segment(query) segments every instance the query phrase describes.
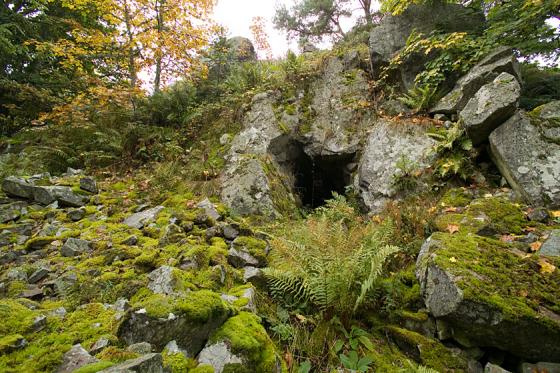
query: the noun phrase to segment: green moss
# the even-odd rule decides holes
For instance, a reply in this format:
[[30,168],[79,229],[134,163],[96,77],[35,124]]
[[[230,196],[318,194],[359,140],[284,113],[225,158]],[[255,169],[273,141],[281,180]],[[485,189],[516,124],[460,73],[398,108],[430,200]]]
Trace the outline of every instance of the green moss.
[[2,335],[23,333],[29,329],[32,324],[35,313],[16,301],[15,300],[0,300],[0,321],[0,335]]
[[162,354],[163,356],[163,360],[164,366],[171,370],[171,373],[183,373],[188,372],[197,365],[195,361],[184,356],[184,354],[179,352],[177,353],[170,353],[165,349]]
[[215,372],[212,366],[208,365],[200,365],[188,371],[188,373],[213,373]]
[[266,251],[267,245],[266,241],[252,237],[240,236],[235,239],[233,243],[234,247],[238,250],[245,251],[249,253],[254,257],[261,263],[266,263]]
[[73,371],[73,373],[95,373],[101,371],[110,367],[114,365],[114,363],[109,361],[100,361],[98,362],[86,365]]
[[121,349],[115,346],[110,346],[102,350],[102,352],[96,355],[97,358],[115,363],[120,363],[132,359],[139,357],[137,353],[132,352]]
[[440,200],[440,205],[446,207],[463,207],[467,205],[472,201],[472,197],[470,193],[466,189],[462,188],[453,188],[448,190]]
[[23,338],[24,337],[20,334],[13,334],[2,337],[0,337],[0,354],[6,353],[9,352],[17,347],[19,340],[20,342]]
[[247,361],[247,366],[253,367],[255,371],[264,372],[273,372],[277,362],[277,355],[273,344],[262,325],[260,324],[260,320],[256,315],[246,312],[242,312],[235,316],[230,318],[211,338],[212,343],[223,341],[230,344],[232,352],[237,355],[245,357]]

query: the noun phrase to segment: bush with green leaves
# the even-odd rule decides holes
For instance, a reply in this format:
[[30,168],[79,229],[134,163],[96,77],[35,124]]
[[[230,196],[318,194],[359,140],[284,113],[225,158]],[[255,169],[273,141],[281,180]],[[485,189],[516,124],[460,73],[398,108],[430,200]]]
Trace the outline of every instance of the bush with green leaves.
[[287,307],[301,307],[310,310],[319,310],[321,317],[327,320],[337,316],[344,320],[365,306],[383,272],[383,265],[387,259],[400,249],[389,243],[392,231],[391,223],[376,225],[361,218],[342,196],[336,195],[323,207],[319,208],[302,223],[294,225],[272,241],[274,251],[278,257],[278,265],[265,270],[271,295]]
[[437,156],[437,158],[433,166],[435,175],[442,179],[447,179],[456,176],[465,181],[471,177],[474,171],[473,160],[476,154],[472,142],[468,137],[463,127],[458,122],[453,126],[446,130],[428,133],[429,136],[438,141],[432,150]]

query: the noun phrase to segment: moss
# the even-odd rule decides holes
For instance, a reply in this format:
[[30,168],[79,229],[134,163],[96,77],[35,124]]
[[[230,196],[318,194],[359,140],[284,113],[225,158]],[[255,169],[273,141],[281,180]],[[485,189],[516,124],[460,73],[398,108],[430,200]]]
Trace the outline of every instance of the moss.
[[188,371],[188,373],[213,373],[215,372],[213,367],[209,365],[200,365]]
[[463,207],[467,205],[472,201],[472,197],[470,193],[466,189],[462,188],[453,188],[448,190],[440,200],[440,205],[446,207]]
[[97,358],[115,363],[120,363],[132,359],[139,357],[140,356],[136,353],[124,350],[114,346],[110,346],[102,350],[102,352],[96,355]]
[[95,373],[101,371],[110,367],[114,365],[114,363],[109,361],[100,361],[95,363],[94,363],[83,366],[72,372],[75,373]]
[[245,251],[249,253],[254,257],[261,263],[266,263],[266,251],[267,245],[266,241],[252,237],[244,236],[240,236],[235,239],[233,243],[234,247],[238,250]]
[[260,320],[256,315],[246,312],[242,312],[235,316],[230,318],[211,338],[211,343],[216,343],[222,341],[226,341],[230,344],[232,352],[237,355],[245,357],[248,366],[254,367],[254,371],[265,372],[273,372],[277,362],[277,355],[273,344],[262,325],[260,324]]
[[423,365],[441,372],[457,370],[467,370],[467,362],[465,358],[459,355],[455,354],[444,346],[439,341],[425,337],[421,334],[394,326],[389,326],[385,329],[397,340],[397,344],[406,350],[415,358],[420,360]]
[[6,336],[0,337],[0,354],[7,353],[16,348],[17,348],[18,344],[24,337],[20,334],[12,334]]
[[196,362],[192,359],[188,359],[184,354],[179,352],[175,353],[170,353],[165,349],[162,354],[164,366],[169,369],[173,373],[181,373],[188,372],[196,366]]

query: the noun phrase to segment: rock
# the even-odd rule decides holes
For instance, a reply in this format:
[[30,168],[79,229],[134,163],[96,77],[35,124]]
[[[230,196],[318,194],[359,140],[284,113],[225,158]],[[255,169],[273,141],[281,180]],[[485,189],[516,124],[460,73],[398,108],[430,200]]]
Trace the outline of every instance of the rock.
[[221,298],[227,302],[233,305],[237,301],[241,299],[246,300],[246,304],[240,307],[242,308],[240,309],[255,313],[256,313],[255,296],[255,288],[250,287],[245,289],[243,293],[239,296],[224,294],[221,295]]
[[85,177],[80,179],[79,184],[80,182],[80,189],[84,190],[91,193],[96,194],[98,193],[98,189],[96,181],[93,178],[89,177]]
[[32,284],[35,284],[40,281],[47,277],[50,272],[49,268],[41,267],[32,273],[29,277],[28,282]]
[[136,343],[129,346],[125,349],[128,351],[143,355],[148,354],[152,352],[152,346],[150,343],[144,342],[139,342],[141,343]]
[[12,268],[7,271],[7,272],[5,276],[7,280],[12,281],[17,281],[26,282],[28,281],[28,277],[26,271],[20,268]]
[[97,358],[93,357],[79,344],[72,347],[69,351],[65,353],[63,357],[63,361],[56,371],[58,373],[70,373],[74,371],[83,366],[90,364],[95,363],[99,361]]
[[228,263],[236,268],[241,268],[249,266],[259,267],[259,260],[249,254],[248,252],[234,249],[233,247],[229,249],[227,259],[228,259]]
[[86,212],[85,208],[81,208],[77,209],[74,209],[69,211],[67,215],[69,219],[75,222],[76,222],[83,219],[85,217],[86,213]]
[[237,226],[232,224],[227,224],[222,227],[222,233],[225,239],[229,240],[233,240],[237,237],[238,237],[240,233]]
[[258,288],[266,288],[266,278],[263,273],[261,269],[252,266],[248,266],[244,267],[244,271],[243,278],[244,282],[252,284]]
[[63,318],[67,315],[67,312],[65,308],[64,307],[60,307],[51,311],[49,314],[50,315],[54,317]]
[[5,355],[3,354],[8,354],[14,351],[20,350],[25,348],[28,344],[27,340],[23,336],[19,334],[14,334],[10,335],[3,335],[0,346],[0,354]]
[[125,312],[130,309],[130,305],[128,300],[124,298],[120,298],[112,305],[109,307],[111,308],[118,312]]
[[185,238],[185,236],[182,228],[176,224],[168,224],[163,230],[163,234],[160,240],[160,246],[165,246],[170,244],[179,242],[181,239]]
[[170,370],[168,368],[164,367],[162,354],[156,353],[150,353],[142,356],[138,358],[132,360],[128,360],[124,362],[106,369],[99,372],[102,373],[133,373],[131,372],[140,373],[170,373]]
[[504,369],[497,365],[495,365],[491,363],[487,363],[485,367],[484,368],[484,373],[512,373],[509,371]]
[[490,83],[484,86],[478,91],[474,97],[469,100],[465,107],[459,114],[460,119],[468,135],[475,146],[486,142],[491,132],[512,116],[516,111],[520,95],[521,89],[519,84],[515,77],[507,73],[502,73]]
[[[128,312],[119,326],[117,333],[120,340],[128,345],[141,342],[147,342],[153,345],[156,349],[161,351],[170,341],[175,340],[180,348],[188,352],[190,357],[196,356],[204,346],[210,335],[225,322],[230,315],[230,308],[217,294],[207,290],[189,292],[178,298],[167,298],[163,301],[167,307],[162,311],[158,307],[153,312],[148,302],[147,309],[138,309]],[[153,302],[162,302],[161,298],[155,297]]]
[[106,338],[102,337],[103,338],[98,339],[91,348],[90,350],[90,354],[95,355],[97,354],[110,345],[110,341]]
[[176,288],[178,281],[174,271],[180,271],[172,267],[166,266],[161,266],[149,274],[148,277],[150,281],[148,285],[148,288],[157,294],[162,294],[169,295],[176,294]]
[[130,227],[140,229],[154,221],[158,215],[164,208],[163,206],[156,206],[156,207],[139,212],[132,215],[127,218],[122,223]]
[[[379,76],[382,67],[386,66],[396,53],[404,47],[413,30],[427,35],[436,30],[448,33],[453,32],[466,32],[472,34],[481,33],[484,27],[485,19],[483,14],[472,9],[456,4],[437,3],[428,5],[411,5],[399,16],[385,16],[378,26],[374,27],[370,33],[369,42],[372,63],[375,75]],[[425,62],[434,56],[416,55],[410,60],[404,61],[399,71],[398,82],[408,89],[413,86],[415,77],[424,67]]]
[[44,315],[40,315],[42,316],[37,316],[34,320],[32,325],[32,329],[35,333],[36,332],[40,331],[46,327],[47,323],[47,317]]
[[226,133],[227,134],[224,134],[220,137],[219,141],[222,146],[226,145],[230,143],[232,139],[232,137],[231,135]]
[[210,219],[214,221],[220,220],[221,216],[219,212],[217,210],[214,204],[208,199],[204,199],[204,200],[200,202],[197,204],[197,208],[203,209],[208,219]]
[[535,363],[537,364],[523,363],[521,366],[520,373],[533,373],[537,372],[552,373],[560,373],[560,363],[542,362]]
[[234,59],[234,61],[240,62],[251,61],[256,61],[257,57],[255,49],[250,39],[240,36],[228,38],[227,43],[228,43]]
[[34,201],[43,205],[48,205],[57,202],[62,206],[75,207],[79,207],[84,206],[90,198],[74,193],[70,187],[60,186],[38,186],[33,188],[33,199]]
[[92,242],[90,241],[74,238],[68,238],[64,244],[61,249],[61,255],[65,257],[72,257],[77,256],[92,250]]
[[[282,372],[282,364],[276,352],[274,345],[270,339],[257,316],[247,312],[240,312],[239,314],[229,319],[214,335],[211,340],[200,354],[198,360],[200,364],[211,365],[215,372],[232,371],[246,371],[278,373]],[[252,343],[243,343],[244,339],[250,340]],[[243,339],[238,337],[239,334],[245,337]]]
[[[530,306],[533,294],[540,298],[539,292],[544,291],[549,299],[557,299],[555,294],[560,294],[560,282],[550,287],[550,281],[538,273],[537,258],[532,259],[532,264],[528,263],[514,252],[514,243],[508,250],[502,242],[468,233],[464,229],[454,234],[439,232],[433,234],[423,245],[417,260],[416,275],[421,285],[421,292],[429,312],[436,318],[446,322],[454,339],[467,346],[493,347],[520,357],[535,360],[549,359],[560,360],[560,316],[544,305],[539,306],[536,310]],[[536,266],[535,272],[527,273],[519,267],[520,263]],[[527,298],[517,295],[522,289],[531,289]],[[553,274],[560,280],[560,274]],[[465,220],[465,226],[470,223]]]
[[542,208],[534,208],[529,211],[527,216],[530,221],[545,223],[550,219],[550,215],[546,209],[541,207]]
[[22,211],[25,211],[25,203],[17,202],[13,203],[7,204],[0,206],[0,224],[4,224],[9,222],[14,221],[20,218],[22,214]]
[[17,197],[28,199],[32,199],[33,195],[34,185],[26,180],[25,179],[11,176],[4,179],[2,183],[2,191],[6,193],[7,195]]
[[121,243],[122,245],[133,246],[137,245],[138,243],[138,237],[135,235],[131,235],[123,241]]
[[544,134],[543,129],[549,122],[539,122],[539,118],[520,111],[492,133],[489,139],[492,158],[503,176],[518,195],[529,203],[538,206],[547,206],[553,208],[560,207],[560,144]]
[[492,82],[500,73],[507,73],[515,77],[520,82],[522,81],[518,63],[511,48],[507,47],[498,47],[488,55],[474,67],[464,76],[459,79],[452,91],[440,100],[435,107],[430,110],[430,113],[455,114],[461,112],[468,102],[483,86]]
[[241,364],[244,362],[237,356],[231,352],[229,347],[226,343],[222,342],[217,343],[206,347],[199,353],[198,360],[199,364],[208,365],[212,366],[215,373],[222,373],[226,365]]
[[560,257],[560,229],[556,229],[551,231],[548,238],[544,242],[541,247],[539,253],[540,255],[549,256]]
[[385,120],[380,120],[369,135],[361,158],[355,182],[355,187],[366,207],[373,212],[379,212],[390,199],[399,197],[402,192],[409,193],[410,191],[399,191],[395,183],[400,171],[396,166],[404,162],[408,167],[413,168],[417,171],[421,171],[430,166],[432,156],[430,152],[436,142],[426,135],[426,129],[411,122],[404,122],[395,124]]

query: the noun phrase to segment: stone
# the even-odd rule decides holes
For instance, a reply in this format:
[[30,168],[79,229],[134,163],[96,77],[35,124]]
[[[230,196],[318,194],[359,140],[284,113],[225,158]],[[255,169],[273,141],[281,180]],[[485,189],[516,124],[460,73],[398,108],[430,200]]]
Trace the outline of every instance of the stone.
[[109,339],[103,337],[99,339],[93,344],[93,345],[90,350],[90,354],[95,355],[99,353],[104,349],[110,345],[110,343]]
[[15,203],[11,203],[0,206],[0,224],[4,224],[13,221],[17,220],[22,216],[22,212],[25,208],[25,204],[18,202]]
[[465,107],[459,114],[460,120],[468,135],[475,146],[479,145],[487,141],[492,131],[498,127],[512,116],[517,109],[521,91],[520,85],[516,78],[510,74],[506,73],[502,73],[490,83],[483,86],[468,102]]
[[164,366],[163,359],[162,355],[158,353],[150,353],[142,356],[136,359],[128,360],[124,362],[103,370],[99,372],[102,373],[168,373],[172,372],[168,368]]
[[160,240],[160,246],[164,246],[170,244],[178,242],[185,237],[184,233],[182,228],[176,224],[168,224],[163,230],[163,234]]
[[243,268],[244,270],[243,279],[245,283],[250,283],[259,288],[266,288],[266,278],[263,272],[260,268],[252,267],[253,266],[248,266]]
[[28,282],[32,284],[35,284],[47,277],[49,275],[50,271],[48,268],[42,267],[34,271],[29,277]]
[[358,170],[354,183],[354,187],[358,192],[365,206],[372,212],[376,213],[380,212],[389,200],[400,197],[403,193],[407,193],[411,191],[399,191],[396,186],[395,181],[399,174],[398,164],[404,162],[420,172],[430,166],[433,155],[431,151],[436,141],[427,136],[425,128],[411,122],[403,122],[395,123],[385,120],[379,120],[369,135],[362,153]]
[[138,238],[136,235],[132,235],[128,237],[123,241],[122,240],[121,244],[129,246],[134,246],[138,244]]
[[244,290],[243,294],[241,296],[237,296],[226,294],[222,294],[221,297],[223,300],[233,305],[237,300],[244,299],[248,302],[240,309],[255,313],[256,313],[255,296],[256,295],[254,287],[251,287]]
[[37,316],[34,320],[32,326],[33,331],[36,332],[40,331],[46,327],[47,323],[47,317],[44,315],[39,315],[41,316]]
[[552,208],[560,208],[560,143],[553,141],[541,131],[540,125],[536,124],[537,119],[522,111],[519,111],[505,123],[496,129],[490,136],[490,150],[492,158],[497,167],[519,197],[531,204],[537,206],[546,206]]
[[59,307],[55,309],[51,311],[50,311],[49,315],[59,318],[64,318],[67,314],[67,312],[65,308],[63,307]]
[[26,282],[28,281],[28,277],[26,271],[21,268],[10,268],[6,273],[5,278],[10,281],[17,281]]
[[539,255],[546,256],[560,257],[560,229],[555,229],[550,232],[548,237],[543,243],[539,251]]
[[208,218],[214,221],[220,220],[221,216],[219,212],[217,211],[216,206],[207,198],[197,204],[197,208],[204,210],[204,212]]
[[227,255],[228,263],[236,268],[241,268],[249,266],[258,267],[261,265],[258,259],[254,257],[246,251],[238,250],[234,248],[230,248]]
[[177,281],[174,271],[179,271],[169,266],[161,266],[149,274],[148,277],[150,281],[148,285],[148,288],[157,294],[172,295],[176,293],[176,289]]
[[[514,243],[508,251],[500,241],[458,232],[454,234],[439,232],[433,234],[422,246],[416,265],[416,276],[420,283],[422,296],[429,312],[438,320],[443,320],[448,325],[450,335],[465,346],[492,347],[529,360],[560,359],[560,316],[542,305],[535,311],[528,305],[531,301],[511,295],[517,293],[527,285],[534,292],[547,286],[547,291],[558,292],[558,286],[554,289],[547,285],[547,280],[536,274],[527,278],[522,269],[517,269],[519,258],[513,251]],[[509,272],[495,272],[496,263],[510,263]],[[507,278],[516,278],[512,285],[504,289],[502,282]],[[476,255],[476,265],[469,263],[469,255]],[[479,290],[479,286],[483,287],[484,291]],[[464,225],[471,224],[465,220]],[[460,251],[455,247],[461,247]]]
[[232,224],[227,224],[222,227],[222,233],[225,239],[229,240],[233,240],[237,237],[238,237],[240,233],[237,226]]
[[118,312],[125,312],[130,309],[130,305],[128,300],[124,298],[120,298],[112,305],[109,307],[111,308]]
[[221,136],[220,137],[219,141],[222,146],[226,145],[230,143],[232,139],[232,135],[226,133]]
[[199,364],[208,365],[212,366],[215,373],[222,373],[226,365],[235,364],[242,364],[243,362],[240,357],[237,356],[231,352],[229,346],[223,342],[219,342],[212,345],[206,347],[199,353],[198,360]]
[[95,194],[97,194],[99,190],[96,182],[93,178],[89,177],[84,177],[79,180],[80,185],[80,189]]
[[126,218],[123,222],[123,224],[127,225],[132,228],[141,229],[148,225],[156,219],[159,214],[164,208],[163,206],[156,206],[156,207],[141,211],[134,214]]
[[545,223],[550,219],[550,215],[546,209],[541,207],[539,208],[534,208],[529,211],[527,216],[530,221]]
[[44,205],[49,205],[57,201],[61,206],[76,207],[82,207],[89,201],[88,197],[74,193],[70,187],[62,186],[36,186],[33,190],[33,200],[38,203]]
[[98,359],[90,355],[81,345],[82,344],[78,344],[73,346],[70,350],[65,353],[63,357],[63,361],[56,371],[56,373],[70,373],[78,369],[83,366],[90,364],[95,363],[99,361]]
[[504,369],[497,365],[495,365],[489,362],[489,363],[486,364],[484,368],[484,373],[511,373],[511,372],[505,369]]
[[253,61],[257,60],[257,55],[253,44],[250,39],[239,36],[228,38],[227,42],[229,46],[233,56],[234,61],[240,62]]
[[436,106],[429,111],[433,114],[439,113],[448,115],[459,113],[466,105],[471,98],[485,85],[491,83],[500,73],[507,73],[515,77],[520,82],[522,81],[518,62],[511,48],[502,46],[495,49],[474,67],[465,75],[458,80],[454,88],[436,104]]
[[34,300],[40,300],[44,297],[44,293],[42,289],[38,287],[33,287],[33,288],[23,291],[20,296],[23,298]]
[[[375,77],[378,77],[383,67],[387,65],[397,52],[403,48],[413,30],[428,35],[435,30],[447,33],[456,32],[466,32],[470,34],[480,34],[484,28],[485,20],[483,13],[457,4],[436,3],[428,5],[411,5],[401,14],[397,16],[385,15],[379,25],[371,30],[369,38],[369,48]],[[398,72],[397,82],[403,85],[406,90],[414,86],[414,78],[424,67],[424,63],[435,56],[415,55],[411,60],[404,61]]]
[[11,176],[4,179],[2,183],[2,191],[10,196],[28,199],[32,199],[33,197],[34,184],[30,183],[25,179]]
[[90,241],[74,238],[68,238],[64,244],[61,249],[61,255],[65,257],[72,257],[77,256],[92,250],[92,242]]
[[136,353],[141,355],[148,354],[152,352],[152,346],[150,343],[144,342],[140,342],[131,345],[126,348],[127,351]]
[[78,208],[80,209],[76,209],[70,210],[67,214],[68,218],[73,221],[76,222],[83,219],[85,217],[86,213],[86,212],[85,208]]
[[535,364],[525,363],[521,364],[520,373],[533,373],[537,372],[552,373],[560,373],[560,363],[544,362],[539,362]]

